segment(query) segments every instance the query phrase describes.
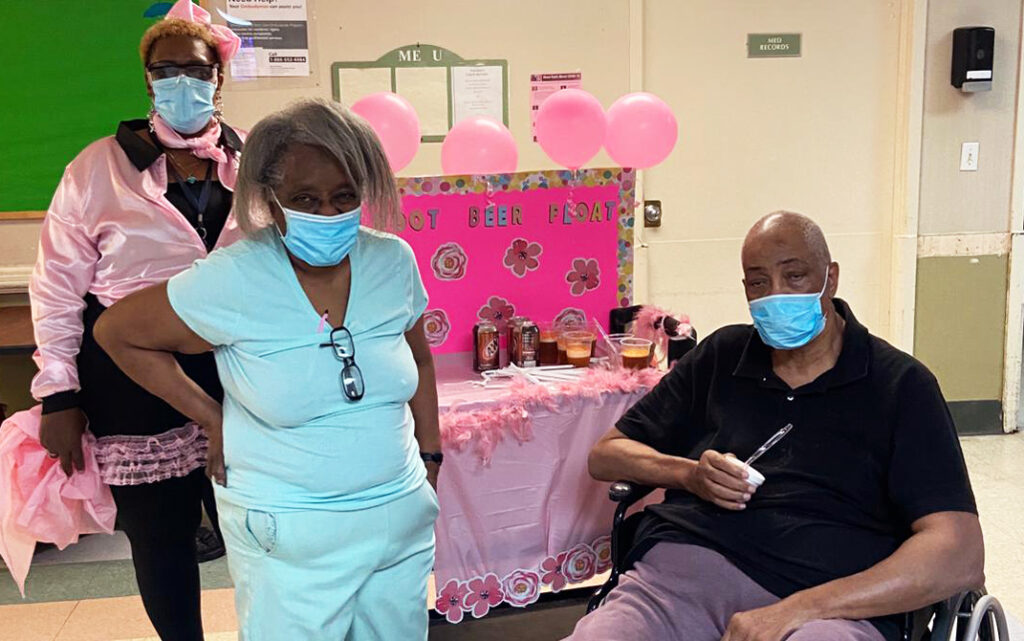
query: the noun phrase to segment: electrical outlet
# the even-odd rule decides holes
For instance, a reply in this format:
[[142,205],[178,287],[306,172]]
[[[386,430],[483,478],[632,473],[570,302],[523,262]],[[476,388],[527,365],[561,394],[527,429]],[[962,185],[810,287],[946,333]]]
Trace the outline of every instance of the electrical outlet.
[[979,142],[963,142],[961,152],[960,171],[978,171],[978,166]]

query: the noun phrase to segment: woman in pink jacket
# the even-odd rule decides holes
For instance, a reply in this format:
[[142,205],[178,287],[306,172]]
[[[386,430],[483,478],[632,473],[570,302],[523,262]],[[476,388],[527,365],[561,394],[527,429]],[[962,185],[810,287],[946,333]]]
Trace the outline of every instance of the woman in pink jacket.
[[[196,534],[201,518],[202,498],[211,486],[204,473],[208,448],[215,457],[220,443],[209,442],[200,427],[129,380],[96,344],[91,330],[105,309],[128,294],[169,279],[212,251],[241,237],[230,211],[243,137],[221,121],[219,103],[224,67],[240,46],[238,37],[225,27],[210,24],[209,14],[189,0],[179,0],[165,18],[146,31],[140,46],[147,88],[154,104],[148,119],[121,122],[115,135],[88,145],[67,167],[43,223],[38,260],[30,284],[39,371],[32,384],[32,394],[44,404],[39,439],[69,475],[82,468],[81,435],[88,428],[97,438],[96,456],[104,479],[111,487],[118,510],[118,522],[129,538],[139,588],[149,617],[163,640],[202,640]],[[180,365],[196,384],[217,398],[222,394],[212,354],[179,357]]]

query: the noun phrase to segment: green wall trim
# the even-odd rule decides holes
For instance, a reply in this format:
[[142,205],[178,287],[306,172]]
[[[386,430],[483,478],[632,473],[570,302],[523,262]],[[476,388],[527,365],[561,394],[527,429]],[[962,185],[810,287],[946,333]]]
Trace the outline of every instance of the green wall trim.
[[948,403],[958,434],[962,436],[969,435],[1003,434],[1003,409],[1001,401],[991,400],[978,400],[976,401],[953,401]]

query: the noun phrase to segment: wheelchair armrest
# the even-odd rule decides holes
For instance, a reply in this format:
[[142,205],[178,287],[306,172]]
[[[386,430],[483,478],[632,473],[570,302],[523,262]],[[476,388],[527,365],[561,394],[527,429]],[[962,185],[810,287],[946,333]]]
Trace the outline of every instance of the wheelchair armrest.
[[618,481],[611,484],[609,491],[609,497],[611,501],[618,503],[620,508],[629,506],[635,503],[654,491],[655,488],[636,484],[628,481]]

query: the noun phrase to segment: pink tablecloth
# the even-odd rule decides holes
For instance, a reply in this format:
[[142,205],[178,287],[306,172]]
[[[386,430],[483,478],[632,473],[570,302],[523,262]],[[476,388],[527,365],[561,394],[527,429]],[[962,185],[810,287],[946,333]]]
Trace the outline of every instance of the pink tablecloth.
[[[437,545],[435,575],[438,591],[437,610],[454,622],[466,615],[482,617],[490,608],[503,602],[522,607],[535,601],[543,584],[557,590],[586,580],[609,568],[609,531],[614,507],[608,498],[608,484],[595,481],[587,474],[587,456],[592,446],[643,393],[605,393],[598,400],[580,398],[564,401],[553,411],[544,408],[531,411],[533,438],[524,444],[510,438],[498,444],[488,465],[469,447],[460,452],[447,449],[438,489],[441,512],[436,527]],[[485,390],[454,382],[475,377],[466,367],[443,361],[438,364],[441,413],[456,405],[460,412],[501,404],[502,390]]]

